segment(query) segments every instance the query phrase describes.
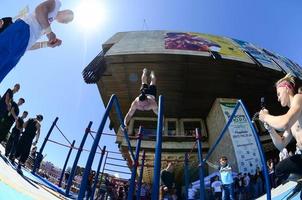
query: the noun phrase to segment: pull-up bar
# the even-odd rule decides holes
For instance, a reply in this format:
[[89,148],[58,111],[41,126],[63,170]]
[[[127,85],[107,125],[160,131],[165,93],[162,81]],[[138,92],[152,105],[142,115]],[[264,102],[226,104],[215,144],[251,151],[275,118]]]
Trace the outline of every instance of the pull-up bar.
[[61,134],[70,145],[71,145],[71,143],[63,133],[59,127],[58,127],[56,123],[55,126]]
[[79,193],[78,195],[78,199],[83,199],[85,194],[89,173],[90,175],[91,168],[100,139],[102,134],[108,117],[113,105],[115,106],[115,110],[118,116],[118,118],[122,128],[124,128],[124,136],[128,145],[128,148],[131,154],[133,161],[135,157],[131,148],[131,143],[130,145],[129,137],[124,125],[123,120],[122,112],[121,111],[119,102],[116,96],[112,95],[107,105],[103,116],[97,132],[95,136],[95,139],[91,148],[91,151],[88,158],[83,175]]

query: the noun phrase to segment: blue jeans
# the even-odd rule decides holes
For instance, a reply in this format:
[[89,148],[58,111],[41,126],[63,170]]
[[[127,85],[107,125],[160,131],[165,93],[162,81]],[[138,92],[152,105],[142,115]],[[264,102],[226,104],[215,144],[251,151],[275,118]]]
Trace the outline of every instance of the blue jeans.
[[223,184],[222,186],[223,190],[222,195],[222,200],[235,200],[234,189],[234,184],[232,183],[230,184]]

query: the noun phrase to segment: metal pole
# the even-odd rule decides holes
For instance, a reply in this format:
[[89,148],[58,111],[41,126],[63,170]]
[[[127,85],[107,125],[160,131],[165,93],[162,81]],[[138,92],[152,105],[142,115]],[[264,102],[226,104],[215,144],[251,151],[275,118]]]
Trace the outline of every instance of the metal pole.
[[107,162],[107,158],[109,153],[107,150],[104,163],[103,168],[101,173],[100,184],[101,186],[102,182],[102,181],[104,173],[105,167]]
[[140,174],[138,182],[138,185],[136,197],[137,200],[140,200],[140,196],[142,183],[143,175],[144,168],[145,156],[145,152],[143,149],[143,153],[141,163]]
[[99,181],[98,179],[100,170],[102,163],[104,155],[106,150],[106,146],[104,146],[102,150],[101,158],[100,159],[96,173],[93,186],[91,197],[91,200],[95,199],[94,198],[95,191],[97,186],[97,184]]
[[204,162],[206,162],[216,148],[216,147],[219,143],[223,137],[225,133],[232,121],[238,109],[240,104],[238,103],[237,103],[232,114],[231,115],[223,129],[220,135],[214,144],[209,150],[204,160]]
[[200,200],[205,200],[205,194],[204,177],[204,162],[202,156],[202,150],[201,135],[198,130],[198,128],[196,128],[196,139],[198,150],[199,167],[199,171],[200,185]]
[[136,147],[135,158],[134,163],[132,167],[132,169],[130,183],[128,194],[128,200],[133,200],[133,197],[135,189],[136,184],[135,183],[137,170],[139,155],[141,145],[142,133],[142,128],[140,125],[139,130],[139,132]]
[[92,164],[94,159],[97,148],[105,125],[110,111],[114,102],[115,98],[116,99],[115,95],[112,95],[107,106],[101,122],[97,132],[95,136],[95,139],[92,146],[85,168],[81,183],[80,188],[79,194],[78,195],[78,199],[83,199],[86,191],[86,187],[88,182],[88,177],[90,173]]
[[65,170],[69,160],[69,158],[73,149],[75,142],[75,140],[73,140],[73,141],[70,148],[69,152],[68,152],[66,160],[63,167],[62,172],[60,177],[58,186],[61,187],[62,182],[64,174],[65,174]]
[[43,157],[43,154],[42,154],[47,141],[48,141],[48,139],[51,133],[59,118],[57,117],[56,117],[52,125],[47,134],[41,147],[39,152],[38,153],[34,163],[34,166],[32,170],[32,172],[34,175],[36,171],[39,167]]
[[271,200],[271,197],[270,182],[268,170],[266,166],[266,161],[265,156],[263,152],[264,152],[261,144],[259,136],[256,131],[254,125],[253,125],[249,116],[249,114],[245,106],[241,100],[238,100],[239,104],[241,104],[241,105],[252,130],[253,135],[254,135],[257,146],[259,151],[260,157],[262,164],[262,169],[264,173],[265,182],[267,194],[267,200]]
[[163,120],[163,116],[164,108],[163,103],[164,99],[162,95],[160,95],[159,98],[159,110],[158,114],[157,131],[156,141],[155,158],[153,179],[152,194],[152,200],[158,200],[159,198],[159,190],[160,178],[161,162],[162,144],[162,136]]
[[116,97],[115,105],[114,103],[116,111],[118,116],[118,118],[120,122],[124,135],[126,141],[128,146],[128,150],[130,153],[133,160],[135,159],[135,155],[134,155],[132,150],[131,145],[129,138],[128,133],[125,127],[124,122],[124,121],[120,107],[120,105],[118,100]]
[[66,196],[68,196],[70,191],[71,186],[73,181],[73,179],[75,175],[78,162],[86,140],[89,133],[92,125],[92,121],[90,121],[86,129],[85,128],[85,132],[80,145],[78,149],[78,151],[76,155],[75,160],[73,164],[73,166],[68,180],[65,193],[66,193]]
[[185,187],[185,200],[188,200],[188,194],[189,180],[189,176],[188,161],[188,153],[185,153],[184,167],[184,171]]

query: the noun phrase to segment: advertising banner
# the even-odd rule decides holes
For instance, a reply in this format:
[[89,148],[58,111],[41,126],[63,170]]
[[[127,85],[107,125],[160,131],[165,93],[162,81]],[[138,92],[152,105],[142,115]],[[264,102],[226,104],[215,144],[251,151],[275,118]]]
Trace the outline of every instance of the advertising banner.
[[[253,135],[252,130],[248,122],[244,112],[241,106],[240,106],[232,122],[228,128],[234,148],[235,154],[237,160],[238,168],[239,172],[244,173],[249,173],[253,174],[256,172],[256,168],[262,166],[259,152],[257,146],[256,141]],[[220,105],[226,120],[227,121],[231,115],[235,107],[236,103],[221,102]]]
[[280,71],[282,71],[280,67],[272,61],[270,57],[265,54],[261,49],[252,44],[248,42],[243,41],[235,39],[233,39],[243,50],[247,52],[263,66],[268,68]]

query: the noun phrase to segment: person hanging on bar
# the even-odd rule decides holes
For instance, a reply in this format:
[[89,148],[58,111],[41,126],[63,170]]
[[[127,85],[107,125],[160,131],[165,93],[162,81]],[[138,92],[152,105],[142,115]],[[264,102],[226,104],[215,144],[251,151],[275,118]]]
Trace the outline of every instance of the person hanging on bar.
[[[277,81],[275,85],[278,99],[282,107],[288,107],[289,109],[285,114],[277,116],[270,114],[267,109],[262,109],[259,113],[259,118],[264,124],[269,133],[276,148],[280,151],[288,145],[293,137],[296,141],[297,150],[298,148],[302,153],[302,95],[295,92],[295,82],[294,78],[291,74],[287,74],[286,76]],[[294,174],[302,175],[302,155],[297,154],[287,158],[278,163],[275,168],[275,174],[277,178],[277,184],[284,183],[292,172]],[[277,130],[283,132],[281,135],[275,131]],[[300,182],[300,186],[302,189],[302,185]],[[302,199],[302,191],[300,196]]]
[[141,79],[142,84],[140,90],[141,94],[137,97],[135,99],[132,103],[130,108],[128,112],[125,117],[124,122],[126,128],[131,118],[134,114],[136,110],[145,111],[153,110],[152,111],[157,115],[158,111],[158,106],[156,100],[157,89],[156,86],[156,79],[154,71],[151,71],[150,75],[151,81],[150,85],[148,85],[147,80],[147,73],[148,71],[145,67],[142,74]]
[[[24,166],[25,163],[30,153],[30,150],[32,145],[34,146],[37,144],[40,134],[41,121],[43,120],[43,116],[41,115],[37,115],[36,118],[31,118],[27,121],[24,123],[24,127],[25,131],[24,132],[20,138],[16,151],[15,157],[19,160],[17,169],[21,172],[21,167]],[[36,138],[34,142],[33,141],[34,138]]]
[[[61,45],[62,41],[56,37],[56,34],[52,31],[51,27],[51,23],[55,20],[59,22],[65,24],[73,20],[73,13],[71,10],[67,10],[59,11],[62,3],[58,0],[47,0],[36,7],[35,12],[15,21],[6,28],[4,30],[0,35],[0,79],[0,83],[11,70],[19,61],[24,54],[26,50],[32,50],[47,47],[53,48]],[[44,33],[47,37],[49,41],[41,42],[37,42]]]

